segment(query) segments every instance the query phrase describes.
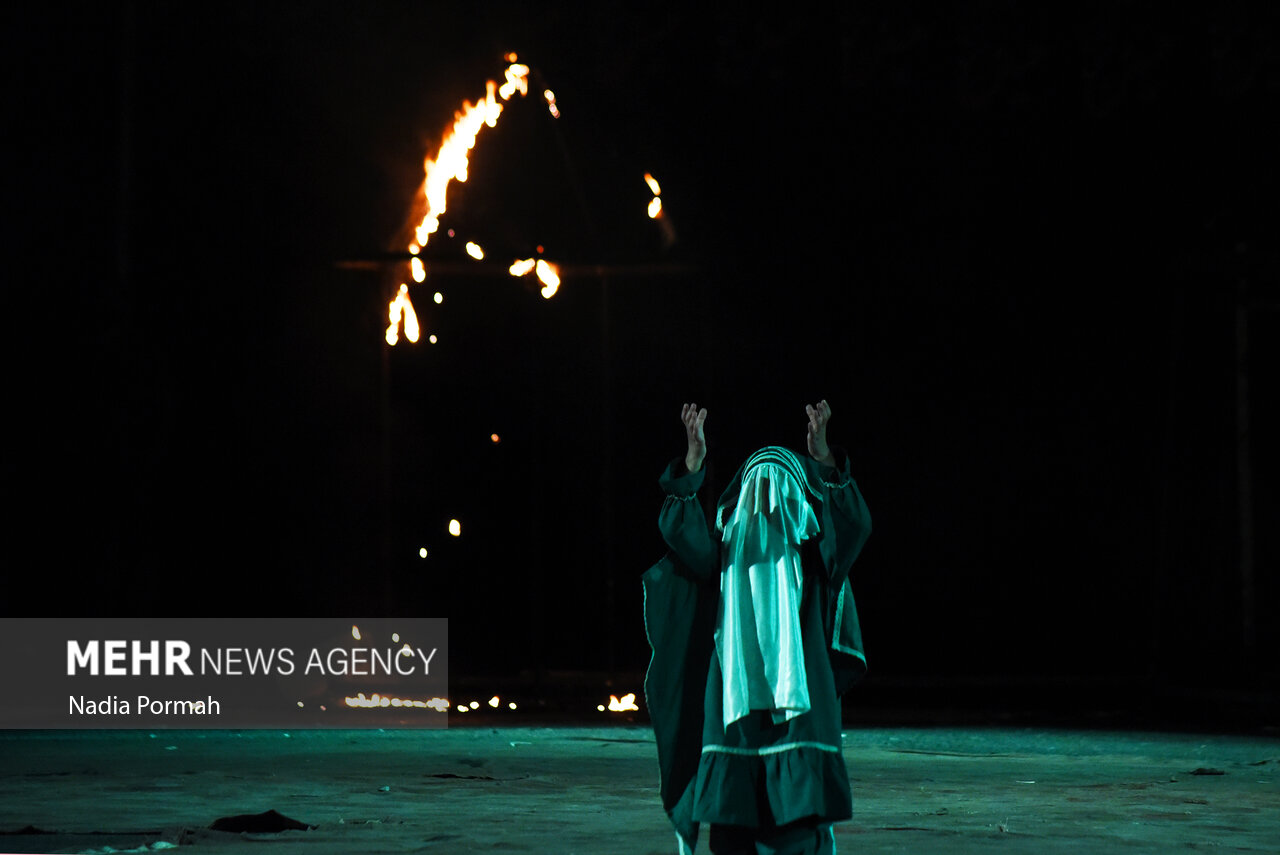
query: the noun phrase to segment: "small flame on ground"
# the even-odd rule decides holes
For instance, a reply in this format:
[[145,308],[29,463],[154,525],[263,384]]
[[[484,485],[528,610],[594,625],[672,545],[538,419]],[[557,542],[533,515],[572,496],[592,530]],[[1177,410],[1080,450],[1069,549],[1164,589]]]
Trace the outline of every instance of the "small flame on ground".
[[610,701],[608,707],[609,711],[619,712],[626,711],[634,711],[639,709],[635,703],[636,693],[628,693],[620,699],[616,696],[610,695]]

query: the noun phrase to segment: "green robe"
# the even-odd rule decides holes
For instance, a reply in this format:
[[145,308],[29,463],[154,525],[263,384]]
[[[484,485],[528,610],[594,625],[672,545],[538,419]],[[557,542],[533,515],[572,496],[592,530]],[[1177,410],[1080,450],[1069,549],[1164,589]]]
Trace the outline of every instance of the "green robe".
[[[840,695],[863,675],[867,667],[848,573],[870,532],[870,514],[850,474],[846,454],[837,450],[837,468],[826,467],[801,454],[807,481],[822,498],[811,500],[822,529],[802,546],[804,580],[799,613],[811,710],[776,726],[767,712],[754,713],[725,729],[722,720],[722,680],[714,642],[718,607],[721,546],[717,531],[711,529],[697,496],[705,472],[688,473],[681,460],[672,461],[659,480],[666,497],[658,523],[670,551],[643,575],[645,626],[653,653],[644,686],[658,749],[662,800],[683,847],[694,850],[700,822],[766,828],[809,819],[826,824],[852,816],[851,794],[841,744]],[[741,469],[720,500],[722,508],[736,501]]]

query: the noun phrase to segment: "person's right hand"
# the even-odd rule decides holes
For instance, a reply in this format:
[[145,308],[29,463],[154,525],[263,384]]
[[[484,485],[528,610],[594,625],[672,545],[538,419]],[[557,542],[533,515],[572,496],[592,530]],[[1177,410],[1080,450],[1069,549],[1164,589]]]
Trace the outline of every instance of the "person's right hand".
[[681,418],[685,427],[688,446],[685,462],[687,470],[691,473],[698,472],[701,468],[706,455],[706,443],[703,425],[707,415],[706,407],[699,410],[695,403],[683,404]]

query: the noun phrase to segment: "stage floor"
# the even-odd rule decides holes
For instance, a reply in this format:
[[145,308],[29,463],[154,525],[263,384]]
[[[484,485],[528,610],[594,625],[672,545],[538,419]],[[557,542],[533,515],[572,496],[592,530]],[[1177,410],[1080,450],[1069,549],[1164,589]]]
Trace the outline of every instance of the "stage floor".
[[[191,843],[205,853],[310,853],[501,852],[663,855],[675,852],[674,837],[659,803],[654,741],[647,726],[488,727],[475,723],[442,731],[73,731],[0,732],[0,851],[7,853],[153,851]],[[845,753],[854,796],[854,820],[836,826],[838,852],[851,853],[1153,853],[1190,850],[1280,852],[1280,740],[1183,733],[1066,731],[1028,728],[876,728],[845,731]],[[215,819],[272,810],[315,828],[257,835],[209,830]]]

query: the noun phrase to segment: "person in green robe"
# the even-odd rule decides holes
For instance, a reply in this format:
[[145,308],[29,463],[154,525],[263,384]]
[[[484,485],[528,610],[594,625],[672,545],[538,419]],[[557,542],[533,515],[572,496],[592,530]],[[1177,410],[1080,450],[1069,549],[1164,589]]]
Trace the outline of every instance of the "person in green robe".
[[832,823],[852,817],[851,791],[842,753],[840,695],[865,673],[866,661],[848,573],[870,532],[870,515],[851,475],[848,455],[826,441],[831,408],[825,400],[807,407],[806,455],[773,445],[756,451],[743,463],[715,507],[713,528],[697,495],[704,479],[706,409],[687,403],[682,409],[687,453],[669,464],[658,482],[666,495],[658,523],[670,551],[643,575],[645,627],[653,654],[645,682],[646,701],[657,739],[663,804],[676,831],[679,853],[693,853],[701,823],[709,824],[712,853],[831,853],[836,850]]

